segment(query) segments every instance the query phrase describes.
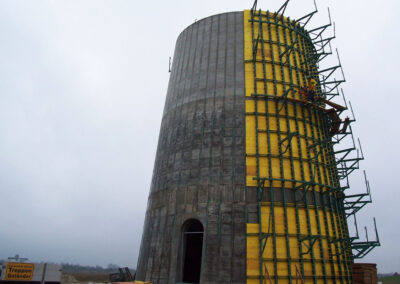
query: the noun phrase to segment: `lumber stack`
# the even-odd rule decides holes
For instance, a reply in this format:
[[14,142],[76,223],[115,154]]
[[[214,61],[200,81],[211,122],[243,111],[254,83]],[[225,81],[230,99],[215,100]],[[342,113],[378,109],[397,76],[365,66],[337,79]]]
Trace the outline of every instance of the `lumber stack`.
[[376,284],[378,280],[376,264],[372,263],[355,263],[352,265],[353,277],[353,284]]

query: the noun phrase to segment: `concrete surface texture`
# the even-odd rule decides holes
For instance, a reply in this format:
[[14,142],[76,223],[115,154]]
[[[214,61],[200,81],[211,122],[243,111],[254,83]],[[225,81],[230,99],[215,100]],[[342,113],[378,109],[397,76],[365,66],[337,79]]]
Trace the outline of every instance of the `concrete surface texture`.
[[231,12],[208,17],[193,24],[184,30],[177,39],[161,127],[139,258],[137,270],[137,279],[162,283],[183,282],[184,250],[184,223],[191,218],[199,220],[204,228],[201,264],[201,283],[244,283],[246,279],[246,220],[245,215],[247,211],[256,212],[256,202],[248,203],[246,199],[245,182],[244,83],[243,44],[243,12]]

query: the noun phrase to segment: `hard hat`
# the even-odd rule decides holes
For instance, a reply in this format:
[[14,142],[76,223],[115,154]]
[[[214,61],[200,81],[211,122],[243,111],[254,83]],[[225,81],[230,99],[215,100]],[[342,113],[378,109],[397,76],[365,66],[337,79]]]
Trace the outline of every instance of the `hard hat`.
[[312,79],[310,79],[309,82],[312,86],[316,86],[317,84],[316,80]]

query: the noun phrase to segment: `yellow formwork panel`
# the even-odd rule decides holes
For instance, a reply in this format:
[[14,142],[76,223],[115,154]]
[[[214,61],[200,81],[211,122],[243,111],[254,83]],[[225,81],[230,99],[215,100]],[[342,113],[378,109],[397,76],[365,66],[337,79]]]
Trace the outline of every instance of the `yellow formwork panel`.
[[[322,219],[325,213],[328,220],[332,220],[336,223],[337,214],[320,210],[308,210],[309,214],[307,217],[307,208],[298,208],[299,221],[296,220],[296,207],[286,207],[286,219],[285,216],[285,208],[281,206],[275,206],[272,212],[269,203],[263,203],[261,214],[262,233],[272,233],[272,222],[274,222],[276,238],[275,245],[271,236],[269,237],[262,256],[272,278],[275,274],[274,267],[272,259],[275,257],[280,260],[277,266],[277,272],[280,277],[284,277],[289,275],[289,265],[287,259],[289,253],[291,260],[291,276],[295,278],[296,274],[295,265],[300,266],[300,248],[299,240],[297,236],[297,226],[298,226],[302,237],[309,235],[309,230],[311,230],[311,235],[317,234],[316,229],[316,223],[318,218],[322,224]],[[304,263],[304,275],[307,277],[315,274],[321,276],[323,275],[323,270],[325,267],[325,274],[329,275],[333,275],[332,264],[334,267],[335,275],[340,276],[337,256],[331,256],[329,252],[329,247],[331,250],[331,254],[334,255],[338,253],[334,245],[328,242],[328,234],[332,236],[336,233],[330,229],[326,233],[326,226],[321,224],[321,232],[322,240],[317,240],[312,247],[313,257],[315,261],[315,272],[312,268],[311,263],[311,253],[306,253],[307,249],[306,245],[311,246],[310,241],[303,241],[302,246],[302,256]],[[247,223],[247,275],[249,279],[247,283],[253,283],[251,277],[259,277],[260,270],[259,263],[259,223]],[[328,228],[333,228],[333,224],[328,221]],[[342,263],[341,268],[343,272],[345,268]],[[286,227],[285,220],[287,220],[287,234]],[[274,247],[276,251],[274,255]],[[325,260],[325,265],[322,264]]]
[[[270,187],[292,189],[305,182],[314,181],[324,186],[317,185],[313,188],[318,192],[325,190],[334,183],[331,176],[331,162],[335,160],[330,151],[320,146],[310,147],[316,141],[326,140],[326,131],[319,128],[321,119],[316,112],[295,100],[303,100],[299,93],[299,88],[305,86],[308,74],[300,67],[305,60],[303,39],[296,41],[297,33],[292,29],[286,29],[274,24],[264,24],[261,34],[258,23],[252,27],[250,22],[251,16],[250,11],[244,11],[245,100],[246,168],[246,186],[258,187],[256,178],[270,178],[274,181],[265,180],[264,187]],[[262,203],[260,221],[263,234],[275,232],[275,242],[270,234],[262,258],[274,283],[275,274],[280,277],[278,283],[289,283],[289,270],[293,282],[296,278],[296,269],[300,269],[300,259],[303,259],[303,269],[305,278],[310,280],[313,275],[317,275],[317,283],[334,283],[330,277],[335,276],[341,277],[346,269],[340,255],[346,250],[341,243],[332,243],[329,239],[339,239],[346,235],[340,221],[341,217],[329,210],[316,209],[313,205],[301,205],[296,208],[293,204],[287,204],[275,203],[272,212],[270,203]],[[260,246],[259,223],[247,224],[247,283],[260,283]],[[288,98],[295,99],[282,106],[281,100],[263,99],[263,96],[281,97],[290,87],[295,89],[287,94]],[[255,62],[253,58],[252,32],[255,38],[262,34],[263,42],[258,42]],[[293,44],[292,39],[294,43],[292,53],[283,64],[280,52],[285,52],[287,47]],[[288,140],[282,144],[279,142],[293,132],[297,132],[290,141],[290,148],[284,154],[282,149],[288,145]],[[289,19],[285,17],[276,20],[271,12],[269,18],[289,24]],[[268,12],[261,12],[265,21]],[[312,241],[315,236],[319,236],[312,246]],[[307,251],[310,246],[313,255]],[[299,235],[304,239],[299,242]],[[328,277],[324,282],[323,275]],[[265,278],[266,272],[262,269]]]
[[[310,169],[312,166],[312,171],[319,170],[321,173],[328,171],[323,163],[327,158],[317,153],[322,150],[318,147],[311,150],[307,147],[311,145],[310,141],[307,145],[307,139],[313,138],[305,138],[306,134],[313,133],[315,136],[318,131],[315,126],[312,130],[310,125],[302,121],[298,121],[298,126],[300,137],[293,137],[291,143],[291,151],[287,151],[282,154],[282,160],[279,155],[282,149],[286,147],[288,142],[279,143],[282,139],[286,137],[288,132],[292,132],[296,131],[295,119],[287,121],[286,119],[279,118],[279,124],[276,117],[270,117],[250,115],[250,113],[261,112],[265,109],[265,102],[258,102],[256,107],[253,101],[246,101],[246,153],[252,155],[257,154],[257,142],[258,144],[258,153],[262,155],[267,155],[271,154],[271,165],[276,173],[273,177],[308,181],[312,180]],[[248,186],[257,186],[256,182],[252,179],[258,174],[251,171],[246,174],[251,177]],[[328,184],[329,181],[325,179],[325,175],[321,174],[318,182],[322,184]],[[291,169],[290,164],[293,164],[293,171],[284,172],[283,177],[280,170],[281,166],[286,169]],[[317,170],[315,163],[316,159],[321,164]],[[303,170],[302,172],[299,162],[303,158]],[[280,187],[282,183],[276,183],[275,186]],[[270,177],[261,175],[259,177]],[[293,110],[293,108],[289,108],[289,111]],[[291,185],[285,185],[287,188]],[[256,129],[259,130],[257,135]],[[268,129],[269,133],[265,133]],[[274,109],[274,106],[269,109]]]
[[[246,154],[255,154],[257,141],[260,155],[280,155],[279,138],[277,132],[284,133],[298,131],[304,138],[292,140],[292,153],[285,153],[282,166],[280,158],[272,158],[271,163],[273,178],[312,181],[311,169],[308,161],[304,163],[302,178],[301,173],[301,168],[297,161],[293,161],[293,171],[289,171],[290,167],[289,157],[297,158],[301,157],[305,160],[315,160],[315,153],[321,149],[313,152],[308,150],[306,139],[310,140],[321,131],[315,127],[316,121],[315,116],[305,109],[298,105],[290,105],[286,108],[281,110],[278,124],[276,115],[277,111],[277,105],[275,101],[251,100],[246,100],[245,106],[246,112]],[[294,68],[291,75],[288,66],[281,67],[279,63],[279,52],[277,44],[270,45],[268,40],[278,41],[277,30],[279,34],[279,39],[283,39],[285,32],[288,45],[292,44],[289,31],[280,27],[271,29],[271,37],[269,29],[263,29],[264,44],[259,43],[256,54],[257,64],[245,64],[245,81],[246,97],[251,97],[255,94],[254,85],[255,80],[254,73],[254,67],[257,74],[263,74],[267,80],[274,80],[278,83],[257,81],[257,94],[264,94],[281,96],[288,87],[284,87],[283,80],[289,84],[290,74],[295,84],[304,86],[304,75],[301,70],[298,77]],[[245,37],[244,54],[244,59],[248,62],[253,59],[252,28],[249,22],[250,16],[250,11],[244,11],[244,33]],[[247,186],[257,186],[257,182],[253,178],[257,176],[257,169],[253,164],[247,167]],[[300,65],[301,54],[296,50],[298,56],[289,56],[289,63]],[[256,135],[256,128],[270,131],[270,139],[266,139],[267,134]],[[288,96],[296,99],[300,98],[298,92],[290,92]],[[322,174],[318,183],[324,184],[328,182]],[[258,25],[254,25],[254,35],[260,34]],[[264,171],[259,177],[269,177],[269,171]],[[297,42],[294,47],[300,51],[303,47]],[[323,157],[326,153],[318,156],[318,161],[322,162]],[[274,182],[272,186],[282,186],[281,182]],[[254,112],[258,112],[257,125]],[[281,166],[285,169],[283,175],[280,170]],[[273,56],[275,60],[275,65],[271,61]],[[264,58],[267,64],[261,63]],[[324,171],[320,165],[320,172]],[[285,183],[284,187],[291,186]],[[262,12],[264,16],[268,12]],[[285,17],[283,21],[289,21]],[[282,52],[286,47],[282,46]],[[286,136],[282,134],[281,139]]]

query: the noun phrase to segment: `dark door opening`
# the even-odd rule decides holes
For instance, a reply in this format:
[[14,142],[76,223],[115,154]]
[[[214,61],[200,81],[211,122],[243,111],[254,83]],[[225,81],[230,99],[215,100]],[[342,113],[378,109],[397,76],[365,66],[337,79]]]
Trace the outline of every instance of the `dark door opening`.
[[203,238],[204,230],[202,224],[198,220],[192,219],[187,222],[184,228],[183,234],[184,234],[184,248],[183,275],[183,282],[190,283],[199,283],[200,281],[201,266],[202,252]]

